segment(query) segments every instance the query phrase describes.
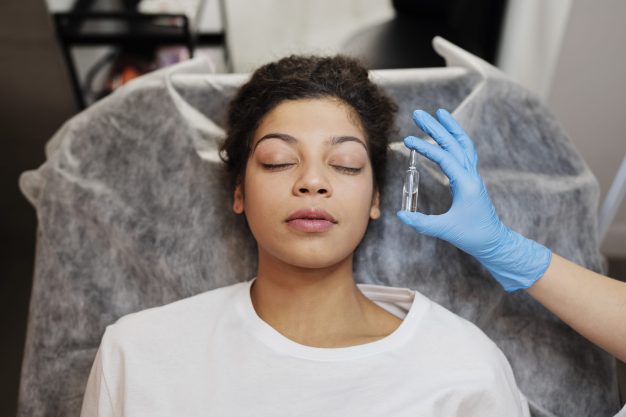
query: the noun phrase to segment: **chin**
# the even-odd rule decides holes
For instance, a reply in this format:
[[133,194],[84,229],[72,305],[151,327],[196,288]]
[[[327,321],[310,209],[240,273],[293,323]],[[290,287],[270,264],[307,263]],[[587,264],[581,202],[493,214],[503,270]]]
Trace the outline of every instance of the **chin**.
[[295,267],[306,269],[322,269],[331,267],[336,265],[340,263],[345,260],[345,258],[341,259],[312,259],[310,258],[302,259],[285,260],[283,261]]
[[271,239],[260,242],[256,240],[259,248],[259,256],[264,256],[268,262],[280,262],[295,267],[309,269],[315,269],[328,268],[340,264],[348,259],[352,259],[354,252],[362,240],[364,233],[339,234],[334,236],[330,235],[315,235],[295,237],[291,234],[283,235],[274,235]]
[[324,249],[320,251],[313,248],[301,247],[302,248],[294,247],[290,248],[289,252],[281,251],[276,251],[272,256],[284,263],[296,267],[306,269],[315,269],[328,268],[339,264],[343,262],[348,258],[352,258],[354,250],[347,250],[344,252],[333,250],[329,245],[325,245]]

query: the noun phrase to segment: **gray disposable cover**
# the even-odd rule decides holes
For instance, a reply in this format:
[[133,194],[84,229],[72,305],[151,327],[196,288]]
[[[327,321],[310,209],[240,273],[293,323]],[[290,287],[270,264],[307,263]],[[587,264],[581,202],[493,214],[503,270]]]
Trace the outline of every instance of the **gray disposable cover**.
[[[19,417],[78,416],[90,368],[105,327],[123,315],[252,278],[256,271],[256,246],[241,217],[231,212],[232,196],[217,152],[227,104],[248,74],[210,74],[206,62],[196,59],[139,78],[67,121],[46,145],[47,161],[37,169],[21,174],[20,188],[37,210],[38,222],[36,261],[19,398]],[[401,187],[408,154],[402,144],[403,136],[419,134],[409,115],[418,107],[432,113],[439,107],[450,109],[474,140],[479,158],[479,168],[499,216],[510,228],[549,247],[557,254],[596,271],[605,272],[605,262],[598,250],[596,216],[599,193],[598,183],[550,111],[534,96],[502,75],[496,68],[440,38],[434,38],[435,49],[448,61],[445,68],[373,71],[371,75],[401,106],[382,196],[382,218],[372,223],[355,256],[356,281],[416,289],[454,312],[478,325],[504,352],[511,363],[520,388],[529,399],[533,416],[611,416],[619,409],[614,359],[582,338],[523,292],[505,293],[476,260],[446,242],[417,233],[395,218],[401,202]],[[444,213],[452,203],[447,180],[436,165],[420,156],[421,183],[418,210],[428,213]]]

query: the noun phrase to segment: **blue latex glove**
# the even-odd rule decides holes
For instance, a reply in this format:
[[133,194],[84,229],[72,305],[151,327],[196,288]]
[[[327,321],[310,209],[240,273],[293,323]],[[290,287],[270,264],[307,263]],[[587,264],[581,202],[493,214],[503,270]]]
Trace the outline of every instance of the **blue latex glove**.
[[550,263],[552,253],[548,248],[511,230],[501,222],[490,199],[484,183],[477,169],[477,155],[472,141],[447,110],[440,109],[436,113],[438,121],[424,111],[416,110],[413,114],[413,119],[417,125],[437,142],[438,146],[429,143],[419,138],[410,136],[404,139],[405,146],[418,152],[439,165],[450,181],[450,186],[453,202],[448,212],[438,215],[427,215],[416,212],[400,211],[396,214],[403,222],[421,233],[443,239],[476,258],[490,272],[506,291],[513,291],[531,286],[544,274]]

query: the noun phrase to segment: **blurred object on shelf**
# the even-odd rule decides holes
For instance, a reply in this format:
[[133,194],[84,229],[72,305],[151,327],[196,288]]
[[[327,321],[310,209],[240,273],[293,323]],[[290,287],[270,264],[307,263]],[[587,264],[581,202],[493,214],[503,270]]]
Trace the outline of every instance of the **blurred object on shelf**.
[[190,59],[190,55],[188,49],[184,47],[178,46],[168,46],[164,47],[158,48],[156,53],[157,57],[157,67],[162,68],[183,61]]
[[[224,63],[219,67],[230,70],[223,20],[223,0],[77,0],[68,10],[53,13],[57,33],[72,83],[75,96],[80,108],[84,108],[138,76],[155,69],[174,64],[193,57],[197,46],[220,50],[221,59],[211,61]],[[72,53],[71,48],[99,47],[108,46],[119,50],[115,52],[106,52],[90,64],[85,65],[86,77],[81,80]],[[110,70],[109,75],[102,81],[103,75]]]
[[[194,30],[198,27],[197,21],[202,14],[202,10],[204,6],[204,1],[200,0],[141,0],[137,5],[136,11],[142,14],[160,14],[185,15],[188,19],[190,27]],[[172,26],[177,24],[175,18],[167,17],[162,17],[155,21],[155,25]]]
[[[104,97],[130,81],[146,73],[178,63],[189,59],[190,55],[188,49],[183,46],[165,46],[149,51],[141,51],[128,49],[121,51],[115,51],[105,56],[93,66],[86,77],[83,89],[90,100],[94,102]],[[108,68],[108,72],[103,86],[99,90],[94,87],[94,81],[100,71],[103,71]]]
[[199,9],[202,5],[200,0],[141,0],[137,7],[137,12],[148,14],[185,14],[190,20],[194,20],[198,13]]

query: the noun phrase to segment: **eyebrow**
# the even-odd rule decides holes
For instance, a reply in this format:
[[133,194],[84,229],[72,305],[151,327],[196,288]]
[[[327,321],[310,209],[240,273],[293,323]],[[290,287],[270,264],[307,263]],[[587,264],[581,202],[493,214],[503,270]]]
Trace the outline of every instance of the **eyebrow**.
[[[263,140],[273,138],[279,139],[284,141],[290,144],[294,144],[298,142],[296,138],[288,134],[282,133],[268,133],[259,139],[255,145],[252,151],[253,153],[256,148]],[[360,143],[367,151],[368,149],[366,144],[360,139],[356,137],[352,136],[336,136],[331,139],[330,144],[335,145],[345,142],[349,142],[351,141]]]

